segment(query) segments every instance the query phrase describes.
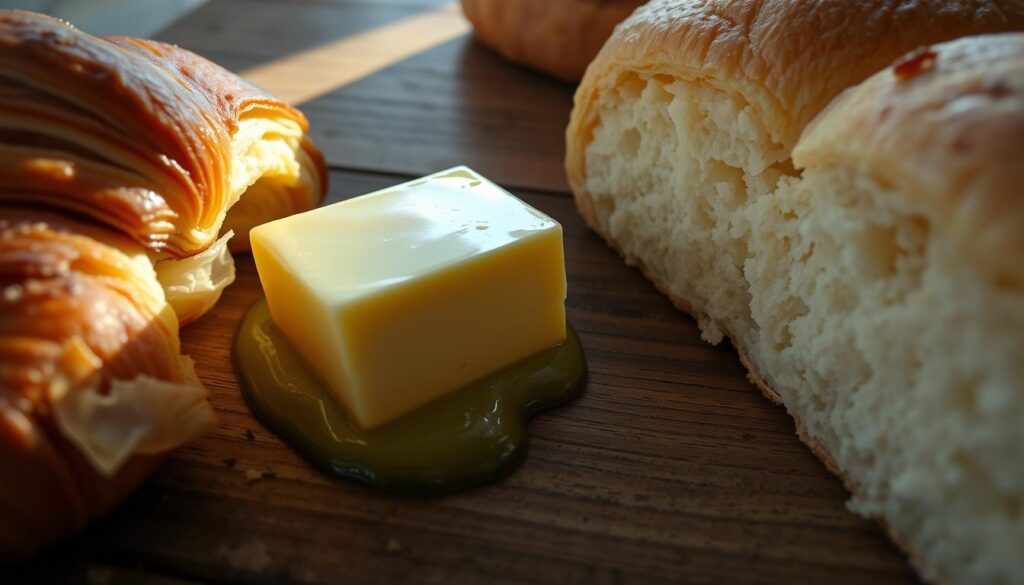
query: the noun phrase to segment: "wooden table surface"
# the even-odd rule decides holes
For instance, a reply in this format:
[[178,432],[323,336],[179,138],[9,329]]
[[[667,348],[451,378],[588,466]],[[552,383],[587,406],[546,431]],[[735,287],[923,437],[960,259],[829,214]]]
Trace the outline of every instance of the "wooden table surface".
[[29,563],[0,574],[0,582],[53,583],[406,583],[893,582],[915,579],[903,557],[875,525],[845,511],[845,489],[799,441],[786,411],[764,399],[749,382],[732,348],[703,344],[694,320],[678,312],[583,225],[566,190],[562,165],[564,132],[574,88],[508,64],[471,40],[454,7],[432,0],[212,0],[158,37],[199,52],[296,100],[311,120],[315,140],[324,149],[331,169],[330,202],[350,197],[457,164],[469,164],[565,225],[569,318],[581,335],[590,368],[589,385],[578,401],[533,419],[528,457],[518,470],[496,483],[446,497],[426,498],[381,494],[318,474],[252,416],[241,398],[230,362],[230,342],[239,319],[260,289],[250,257],[238,257],[239,278],[211,313],[183,332],[183,350],[195,358],[221,422],[216,430],[176,452],[150,482],[108,517]]

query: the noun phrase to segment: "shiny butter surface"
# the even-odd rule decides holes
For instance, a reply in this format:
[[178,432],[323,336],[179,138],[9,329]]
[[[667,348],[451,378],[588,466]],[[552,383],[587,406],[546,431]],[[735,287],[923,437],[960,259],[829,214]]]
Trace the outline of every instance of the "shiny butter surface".
[[564,302],[566,291],[561,226],[467,168],[459,167],[416,181],[259,226],[251,231],[253,252],[273,320],[360,427],[371,428],[391,421],[475,380],[565,340]]
[[[273,246],[275,253],[288,260],[290,269],[302,275],[303,280],[331,300],[344,301],[431,274],[547,231],[560,229],[556,222],[466,169],[457,169],[288,218],[260,227],[257,238]],[[328,242],[334,247],[326,249],[321,245]]]

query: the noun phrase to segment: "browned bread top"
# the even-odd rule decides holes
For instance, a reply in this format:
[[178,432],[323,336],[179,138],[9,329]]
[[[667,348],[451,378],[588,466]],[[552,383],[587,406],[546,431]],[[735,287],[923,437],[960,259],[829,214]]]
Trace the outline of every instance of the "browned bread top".
[[483,42],[501,53],[509,60],[536,68],[565,80],[578,81],[613,29],[637,7],[646,0],[462,0],[463,11],[474,27],[476,36]]
[[591,102],[623,80],[624,72],[667,75],[685,80],[704,79],[722,91],[738,94],[756,110],[775,142],[785,151],[792,149],[805,125],[845,88],[860,82],[901,55],[920,46],[974,34],[1020,30],[1024,27],[1024,4],[1018,0],[890,0],[875,2],[852,2],[845,0],[766,0],[758,3],[747,0],[653,0],[625,20],[595,59],[577,93],[575,111],[569,133],[568,175],[575,189],[582,179],[582,148],[574,148],[578,139],[584,148],[596,115]]
[[842,164],[869,170],[873,176],[901,191],[924,199],[944,224],[937,226],[990,272],[996,282],[1024,289],[1024,165],[1020,159],[1024,149],[1024,34],[972,36],[937,47],[926,46],[907,55],[893,66],[840,96],[806,130],[792,157],[797,166]]

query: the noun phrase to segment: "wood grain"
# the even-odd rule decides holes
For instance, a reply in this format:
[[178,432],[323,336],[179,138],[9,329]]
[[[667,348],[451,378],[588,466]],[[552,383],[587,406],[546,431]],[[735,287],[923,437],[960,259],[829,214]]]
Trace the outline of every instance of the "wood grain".
[[[796,439],[790,419],[750,386],[731,348],[703,344],[693,321],[681,314],[582,225],[568,197],[517,191],[525,200],[555,217],[565,227],[569,318],[580,333],[590,367],[589,387],[578,401],[533,420],[529,456],[521,468],[495,484],[442,498],[402,497],[378,493],[319,475],[255,420],[242,402],[230,363],[230,340],[244,310],[260,293],[251,258],[239,257],[239,277],[215,310],[183,333],[184,350],[195,358],[221,420],[215,432],[176,452],[151,483],[113,514],[17,574],[60,583],[69,575],[130,570],[125,583],[152,576],[222,582],[395,582],[409,577],[428,583],[526,582],[545,583],[833,581],[839,583],[901,581],[913,578],[903,560],[875,526],[844,511],[844,489]],[[331,201],[392,185],[408,177],[334,171]],[[232,551],[262,549],[268,560],[263,568],[231,564]],[[249,471],[273,473],[273,477],[250,482]]]
[[[221,421],[215,431],[174,453],[157,475],[114,513],[29,563],[0,572],[0,582],[27,583],[524,583],[902,582],[915,579],[903,558],[876,526],[845,511],[846,491],[795,437],[791,419],[752,388],[731,347],[705,345],[695,325],[584,227],[563,187],[561,134],[570,106],[571,88],[508,65],[464,38],[393,66],[305,105],[332,166],[330,201],[340,200],[466,161],[563,223],[569,284],[568,315],[581,337],[590,367],[589,386],[576,402],[533,419],[528,457],[519,469],[496,483],[446,497],[422,498],[381,494],[318,474],[252,417],[240,396],[228,349],[241,315],[261,291],[250,257],[238,257],[238,279],[212,312],[183,332],[183,349],[194,358]],[[312,0],[290,3],[261,0],[215,0],[163,36],[240,69],[414,14],[437,2]]]
[[[333,168],[418,175],[464,163],[504,185],[560,192],[567,190],[563,167],[565,126],[572,103],[572,86],[506,63],[466,35],[403,61],[385,70],[334,90],[300,106],[312,123],[312,134]],[[400,2],[377,3],[293,3],[259,0],[215,0],[159,36],[163,40],[178,43],[238,72],[268,64],[346,37],[366,32],[423,12],[426,8],[408,6]],[[337,67],[344,67],[344,56],[339,55]]]

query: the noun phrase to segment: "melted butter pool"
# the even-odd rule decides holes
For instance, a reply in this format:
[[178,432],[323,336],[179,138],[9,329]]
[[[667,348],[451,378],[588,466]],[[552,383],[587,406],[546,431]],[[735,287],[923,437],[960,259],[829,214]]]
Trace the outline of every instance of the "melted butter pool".
[[416,493],[445,492],[492,480],[514,468],[524,455],[527,440],[526,423],[534,414],[564,403],[578,395],[585,384],[586,364],[577,334],[568,326],[566,342],[508,367],[384,426],[365,431],[353,425],[322,383],[272,323],[266,301],[261,299],[250,308],[241,324],[234,345],[234,359],[246,401],[258,418],[293,446],[309,462],[326,473],[388,490]]

